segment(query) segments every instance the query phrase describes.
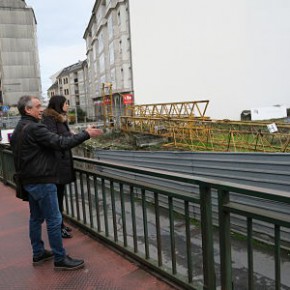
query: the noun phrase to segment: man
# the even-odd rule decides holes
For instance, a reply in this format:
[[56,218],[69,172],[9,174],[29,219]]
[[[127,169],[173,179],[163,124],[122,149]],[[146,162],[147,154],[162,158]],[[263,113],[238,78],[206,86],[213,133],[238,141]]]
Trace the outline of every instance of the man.
[[[89,127],[82,132],[68,137],[61,136],[51,132],[44,125],[39,122],[42,117],[43,108],[39,99],[33,96],[22,96],[18,102],[18,109],[21,115],[21,118],[16,127],[11,138],[11,145],[14,156],[16,170],[20,171],[24,188],[29,194],[30,219],[29,224],[29,231],[33,254],[33,265],[37,265],[54,258],[54,264],[55,270],[75,270],[84,267],[84,261],[67,256],[62,243],[61,228],[62,217],[58,205],[56,182],[57,163],[55,156],[55,151],[73,148],[88,139],[102,134],[101,130]],[[52,252],[45,249],[41,236],[41,230],[44,219],[46,222],[49,242]],[[21,168],[17,168],[19,163]],[[20,162],[17,161],[20,157]]]

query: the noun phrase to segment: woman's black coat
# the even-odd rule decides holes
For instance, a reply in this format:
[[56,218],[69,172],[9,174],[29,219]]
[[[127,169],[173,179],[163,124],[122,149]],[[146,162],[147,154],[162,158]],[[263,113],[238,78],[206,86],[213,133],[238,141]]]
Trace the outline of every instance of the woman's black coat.
[[[75,180],[75,174],[73,168],[73,161],[72,154],[71,150],[63,150],[61,151],[55,151],[57,162],[57,170],[58,184],[66,184],[70,183]],[[72,135],[69,128],[67,123],[66,116],[61,114],[50,108],[43,111],[42,123],[45,124],[50,131],[63,136],[68,136]]]

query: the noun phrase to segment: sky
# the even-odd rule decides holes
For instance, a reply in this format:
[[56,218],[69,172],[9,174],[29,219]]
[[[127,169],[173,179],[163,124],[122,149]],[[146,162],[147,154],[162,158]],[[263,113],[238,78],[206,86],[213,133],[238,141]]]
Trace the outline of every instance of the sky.
[[37,32],[41,74],[43,97],[47,95],[47,90],[52,84],[50,77],[63,68],[71,65],[81,60],[86,60],[85,40],[83,38],[84,33],[90,19],[95,0],[84,0],[80,1],[62,0],[51,0],[47,1],[39,0],[26,0],[26,4],[33,8],[37,22]]

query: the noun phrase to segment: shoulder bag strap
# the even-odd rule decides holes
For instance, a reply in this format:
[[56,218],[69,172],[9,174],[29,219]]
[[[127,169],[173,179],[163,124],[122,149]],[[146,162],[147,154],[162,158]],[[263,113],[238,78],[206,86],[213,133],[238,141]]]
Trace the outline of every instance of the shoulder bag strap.
[[19,171],[21,166],[20,163],[20,150],[22,143],[23,136],[24,130],[29,124],[30,123],[25,123],[20,132],[19,139],[19,141],[17,145],[18,156],[17,161],[17,165]]

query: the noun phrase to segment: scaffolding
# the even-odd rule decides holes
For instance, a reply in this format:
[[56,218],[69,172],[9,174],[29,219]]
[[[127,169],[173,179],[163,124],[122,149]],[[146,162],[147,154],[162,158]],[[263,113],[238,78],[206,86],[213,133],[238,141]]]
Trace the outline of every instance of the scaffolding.
[[102,83],[102,111],[104,124],[104,128],[107,128],[108,126],[112,126],[112,123],[114,123],[113,106],[112,86],[112,83]]

